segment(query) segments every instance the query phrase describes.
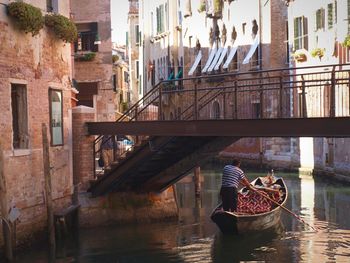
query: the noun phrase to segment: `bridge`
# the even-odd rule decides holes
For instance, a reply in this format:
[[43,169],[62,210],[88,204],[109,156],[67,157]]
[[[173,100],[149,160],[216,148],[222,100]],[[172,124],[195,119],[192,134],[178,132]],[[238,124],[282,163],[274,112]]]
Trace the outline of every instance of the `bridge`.
[[350,65],[343,64],[268,70],[239,73],[225,73],[178,79],[167,80],[159,83],[115,122],[95,122],[87,123],[89,135],[99,135],[93,144],[94,162],[101,151],[101,135],[128,135],[136,142],[131,146],[127,146],[115,140],[115,136],[110,136],[116,149],[111,170],[96,172],[96,178],[89,190],[96,196],[115,191],[157,192],[165,189],[180,179],[196,166],[202,164],[210,156],[244,137],[350,137]]

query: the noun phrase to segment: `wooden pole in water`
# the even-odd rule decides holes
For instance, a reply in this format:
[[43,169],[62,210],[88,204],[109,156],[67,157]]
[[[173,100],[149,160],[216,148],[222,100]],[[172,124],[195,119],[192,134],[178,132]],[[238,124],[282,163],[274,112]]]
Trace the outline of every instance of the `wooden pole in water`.
[[53,213],[52,196],[51,175],[50,170],[49,147],[49,145],[47,135],[47,128],[45,123],[42,123],[42,133],[43,155],[43,162],[45,182],[45,194],[47,210],[48,224],[48,231],[50,250],[51,257],[54,257],[55,250],[56,248],[55,239],[54,218]]
[[4,169],[4,160],[3,151],[1,143],[0,144],[0,203],[1,213],[0,220],[2,219],[3,232],[5,245],[5,257],[10,261],[14,260],[13,259],[13,250],[12,245],[11,230],[10,225],[8,219],[8,212],[7,193],[5,176]]
[[200,177],[201,173],[200,166],[196,166],[194,170],[194,176],[195,192],[195,197],[198,198],[200,197],[201,193],[201,182]]

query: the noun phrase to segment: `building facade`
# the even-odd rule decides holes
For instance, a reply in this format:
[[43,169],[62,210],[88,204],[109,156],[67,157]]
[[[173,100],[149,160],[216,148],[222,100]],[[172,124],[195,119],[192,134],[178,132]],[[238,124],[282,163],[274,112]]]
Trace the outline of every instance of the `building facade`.
[[[71,126],[72,72],[71,45],[59,39],[51,29],[45,26],[36,33],[26,33],[16,26],[16,17],[10,17],[6,11],[11,1],[2,1],[0,8],[0,44],[1,48],[0,65],[0,106],[2,113],[0,120],[0,127],[1,137],[0,141],[3,158],[1,166],[3,178],[1,178],[5,188],[0,189],[2,201],[2,211],[9,211],[10,215],[20,216],[20,221],[10,221],[15,232],[17,245],[46,230],[47,222],[47,202],[45,195],[42,125],[46,124],[49,143],[49,156],[50,160],[53,209],[57,210],[71,204],[73,191],[72,172],[72,131]],[[35,0],[37,1],[25,1],[32,8],[39,8],[38,16],[55,13],[70,18],[69,0],[53,1]],[[2,243],[2,227],[0,233],[0,243]],[[0,215],[6,219],[9,215]]]
[[[183,77],[204,76],[209,76],[222,73],[238,73],[245,72],[253,78],[258,76],[260,70],[289,67],[289,52],[287,28],[287,7],[284,2],[279,0],[267,1],[258,0],[232,1],[210,0],[212,1],[194,0],[166,1],[144,1],[140,3],[141,30],[144,41],[140,54],[140,60],[143,64],[143,90],[146,92],[159,82],[163,80],[179,79]],[[254,138],[241,140],[225,150],[221,154],[228,157],[235,155],[251,160],[261,160],[283,166],[291,166],[294,161],[292,154],[295,141],[281,138],[263,139]],[[244,99],[240,99],[238,108],[242,109],[251,117],[259,117],[261,105],[268,105],[265,114],[275,111],[277,96],[269,96],[262,101],[255,93],[248,103]],[[203,118],[226,118],[230,115],[235,118],[232,105],[225,102],[223,98],[217,97],[207,104],[202,111]],[[182,111],[188,107],[185,96],[174,95],[168,99],[162,107],[164,119],[182,118]],[[197,87],[208,89],[230,79],[208,78],[196,83]],[[191,90],[195,85],[189,81],[175,82],[176,88]]]
[[[288,14],[289,38],[289,43],[293,52],[293,65],[298,68],[306,66],[312,66],[329,65],[328,69],[325,73],[331,74],[333,64],[345,64],[350,62],[350,51],[349,46],[346,42],[350,32],[350,2],[345,0],[313,1],[306,5],[302,1],[296,0],[294,1],[289,1]],[[307,169],[341,175],[349,175],[350,168],[348,161],[350,156],[348,151],[350,143],[349,139],[341,138],[300,138],[298,141],[298,155],[300,155],[300,160],[301,166]],[[350,112],[349,101],[349,87],[340,83],[334,83],[322,81],[318,84],[318,90],[310,88],[303,93],[300,89],[296,90],[294,97],[295,105],[294,114],[298,114],[302,113],[309,117],[332,117],[349,116]],[[349,78],[348,73],[342,73],[344,78]],[[301,69],[296,71],[306,73],[306,71]],[[342,66],[341,69],[347,69],[349,66]]]
[[121,55],[118,60],[113,63],[113,84],[115,91],[117,94],[115,102],[116,106],[116,118],[117,118],[121,117],[124,112],[128,109],[128,105],[130,105],[130,101],[128,101],[128,94],[130,93],[129,86],[129,65],[126,61],[122,59]]
[[129,28],[127,36],[127,47],[129,67],[129,90],[127,94],[126,102],[128,103],[127,107],[131,106],[139,100],[143,93],[141,88],[140,71],[141,67],[139,61],[139,50],[142,45],[142,40],[139,27],[139,0],[129,0],[128,24]]
[[96,111],[96,121],[115,120],[115,106],[114,104],[115,94],[113,90],[112,67],[111,17],[110,10],[110,0],[100,1],[96,7],[96,1],[85,0],[81,1],[71,0],[72,15],[78,30],[78,39],[74,45],[74,83],[79,92],[77,99],[79,100],[78,105],[83,105],[93,107]]

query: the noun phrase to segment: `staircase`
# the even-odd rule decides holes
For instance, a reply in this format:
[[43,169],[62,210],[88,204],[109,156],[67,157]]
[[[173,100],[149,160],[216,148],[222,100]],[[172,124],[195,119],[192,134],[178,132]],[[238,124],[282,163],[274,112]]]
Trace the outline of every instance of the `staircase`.
[[161,192],[190,172],[195,166],[203,164],[207,158],[218,152],[238,139],[235,137],[153,137],[137,146],[123,158],[113,165],[111,170],[92,184],[89,190],[93,196],[97,196],[111,192],[124,192],[129,191],[142,193],[149,192]]

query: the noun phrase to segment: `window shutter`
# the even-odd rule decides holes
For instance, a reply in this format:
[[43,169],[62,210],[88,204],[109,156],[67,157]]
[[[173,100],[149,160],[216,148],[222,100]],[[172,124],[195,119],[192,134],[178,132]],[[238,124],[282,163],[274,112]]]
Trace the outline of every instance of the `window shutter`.
[[300,29],[299,25],[300,26],[298,22],[299,20],[299,18],[294,18],[294,49],[296,50],[300,49],[299,44],[299,40],[300,34],[299,29]]
[[325,9],[323,8],[321,8],[321,29],[325,29]]
[[303,40],[304,46],[303,44],[304,49],[308,50],[308,23],[307,18],[303,16],[302,18],[303,20],[302,27],[303,25]]
[[333,4],[331,3],[332,4],[328,4],[328,16],[327,14],[328,20],[328,29],[331,29],[333,26],[333,11],[334,13],[333,8]]
[[160,11],[158,7],[156,9],[157,25],[157,31],[156,31],[158,35],[160,31],[160,22],[159,24],[160,18],[160,12],[158,11]]

